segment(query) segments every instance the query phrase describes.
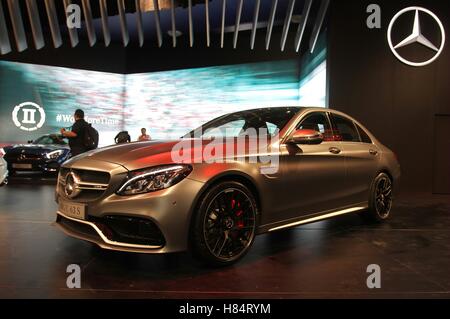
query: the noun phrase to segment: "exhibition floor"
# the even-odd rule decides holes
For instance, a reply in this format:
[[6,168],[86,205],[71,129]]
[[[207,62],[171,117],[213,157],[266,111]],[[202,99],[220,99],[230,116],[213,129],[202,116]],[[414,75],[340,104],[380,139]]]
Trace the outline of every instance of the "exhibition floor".
[[[20,184],[14,183],[0,190],[0,298],[85,298],[325,298],[394,298],[450,297],[450,196],[403,195],[396,201],[391,220],[381,225],[365,225],[357,215],[349,215],[276,233],[259,236],[249,254],[237,264],[229,268],[211,269],[201,266],[186,253],[170,255],[143,255],[105,251],[85,242],[70,238],[51,225],[55,217],[54,185]],[[67,274],[66,269],[69,264],[78,264],[81,268],[81,289],[68,289],[66,285]],[[366,283],[367,276],[366,267],[371,264],[378,264],[381,268],[381,289],[368,289]]]

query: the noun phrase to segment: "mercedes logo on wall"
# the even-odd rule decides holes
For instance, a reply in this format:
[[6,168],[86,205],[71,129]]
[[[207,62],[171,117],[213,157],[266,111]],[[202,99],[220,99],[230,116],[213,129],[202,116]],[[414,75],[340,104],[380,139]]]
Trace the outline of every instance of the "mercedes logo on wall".
[[[418,67],[428,65],[437,59],[443,50],[445,42],[445,30],[439,18],[434,13],[427,9],[417,6],[413,6],[402,9],[392,19],[388,27],[387,36],[389,46],[394,55],[402,62],[408,65]],[[415,43],[421,45],[433,52],[432,57],[421,61],[412,61],[406,58],[399,53],[399,49],[413,44]],[[397,43],[393,43],[392,35],[395,29],[397,20],[405,14],[410,14],[413,18],[411,26],[411,33],[399,42]],[[422,20],[425,15],[430,16],[440,31],[440,43],[435,43],[429,40],[423,32]]]

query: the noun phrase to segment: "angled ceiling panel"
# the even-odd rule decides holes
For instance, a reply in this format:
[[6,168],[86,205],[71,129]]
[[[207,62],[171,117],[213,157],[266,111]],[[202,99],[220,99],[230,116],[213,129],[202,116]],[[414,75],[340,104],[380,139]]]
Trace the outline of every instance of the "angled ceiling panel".
[[265,41],[266,46],[266,50],[269,50],[272,33],[274,23],[275,19],[276,12],[278,3],[278,0],[273,0],[271,9],[270,14],[269,21],[267,27],[266,39]]
[[209,8],[209,0],[205,0],[205,13],[206,27],[206,31],[207,47],[211,46],[210,45],[210,25]]
[[255,40],[256,36],[256,32],[258,23],[259,12],[260,8],[260,0],[256,0],[255,3],[253,20],[251,36],[251,41],[250,46],[253,51],[254,48]]
[[17,51],[21,52],[27,49],[28,47],[21,12],[19,1],[15,0],[8,0],[7,2],[12,23],[14,36],[16,43]]
[[175,4],[174,0],[171,0],[171,29],[172,35],[171,33],[172,39],[172,45],[175,49],[177,43],[176,34],[177,30],[176,29],[176,21],[175,8]]
[[190,47],[193,47],[194,39],[194,31],[193,24],[192,5],[192,0],[188,0],[188,13],[189,31],[189,39]]
[[240,23],[242,12],[243,4],[243,0],[238,0],[238,2],[236,14],[236,19],[234,28],[233,47],[234,48],[238,47],[237,46],[238,37],[239,31]]
[[89,41],[89,46],[94,46],[97,40],[96,33],[93,24],[92,11],[91,6],[89,0],[82,0],[82,6],[85,19],[85,23]]
[[36,49],[38,50],[44,47],[45,46],[45,42],[43,36],[42,27],[41,23],[38,9],[37,5],[36,0],[26,0],[26,2],[27,10],[30,22],[34,44]]
[[117,0],[117,4],[118,8],[120,23],[122,39],[123,44],[126,48],[129,42],[129,35],[126,18],[125,13],[125,5],[124,0]]
[[109,28],[108,19],[108,17],[107,0],[99,0],[99,4],[101,17],[102,27],[104,42],[104,43],[107,48],[110,44],[111,40],[111,36]]
[[67,9],[71,4],[72,6],[72,0],[64,0],[63,2],[66,13],[66,23],[69,36],[71,44],[72,47],[76,47],[78,45],[79,41],[78,33],[76,28],[70,28],[68,24],[67,25],[67,21],[73,12]]
[[44,0],[49,23],[53,42],[55,48],[61,47],[62,43],[61,32],[59,24],[54,0]]
[[287,8],[287,10],[284,24],[282,34],[280,46],[281,47],[281,51],[284,51],[285,46],[292,18],[294,8],[295,4],[295,0],[289,0],[288,10]]
[[153,0],[154,10],[154,14],[156,30],[157,35],[158,47],[161,47],[163,39],[162,38],[162,32],[161,27],[160,16],[159,5],[158,0]]
[[136,12],[136,25],[138,34],[139,46],[142,47],[144,43],[143,23],[142,16],[140,1],[141,0],[135,0]]
[[330,0],[322,0],[318,15],[317,16],[310,40],[310,52],[313,53],[321,30],[322,25],[326,15]]
[[301,44],[304,34],[306,26],[307,21],[309,17],[310,12],[312,5],[312,0],[305,0],[305,3],[303,8],[301,20],[299,24],[295,40],[295,48],[296,52],[298,52],[300,48]]
[[0,54],[6,54],[10,52],[11,52],[11,45],[9,39],[8,32],[6,24],[6,19],[4,14],[3,7],[1,1],[0,2]]
[[221,26],[221,48],[225,47],[224,46],[224,42],[225,26],[226,14],[227,0],[222,0],[222,9]]

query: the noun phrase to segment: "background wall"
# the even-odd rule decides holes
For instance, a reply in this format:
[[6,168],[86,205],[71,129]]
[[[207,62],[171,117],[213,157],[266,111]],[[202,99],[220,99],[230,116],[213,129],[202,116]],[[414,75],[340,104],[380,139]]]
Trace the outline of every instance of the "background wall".
[[[423,6],[437,14],[444,25],[446,31],[450,36],[450,2],[445,0],[439,1],[348,1],[331,1],[328,54],[329,90],[330,107],[339,109],[352,115],[363,122],[380,140],[396,152],[402,165],[402,190],[444,193],[450,193],[450,164],[442,159],[450,157],[450,135],[444,136],[439,132],[445,132],[445,120],[439,119],[438,114],[450,114],[450,47],[449,38],[441,55],[433,64],[417,68],[403,64],[391,53],[386,38],[387,28],[392,17],[403,8],[413,5]],[[382,29],[368,29],[366,25],[366,7],[372,3],[378,3],[381,8]],[[395,42],[412,33],[414,13],[398,23]],[[427,16],[421,16],[422,30],[430,40],[438,45],[440,38]],[[411,58],[423,57],[431,53],[419,45],[414,45],[401,52]]]

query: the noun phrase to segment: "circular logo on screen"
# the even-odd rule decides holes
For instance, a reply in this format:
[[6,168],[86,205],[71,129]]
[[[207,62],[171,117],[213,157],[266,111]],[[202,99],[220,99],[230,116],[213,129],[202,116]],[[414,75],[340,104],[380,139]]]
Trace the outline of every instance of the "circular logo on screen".
[[27,131],[34,131],[39,129],[43,126],[45,122],[46,116],[45,112],[43,108],[37,104],[32,102],[26,102],[16,105],[12,113],[12,118],[15,126],[22,130]]
[[[439,18],[431,11],[421,7],[413,6],[400,10],[392,19],[388,27],[387,36],[389,46],[394,55],[402,62],[408,65],[418,67],[428,65],[438,58],[438,57],[442,52],[445,42],[445,30]],[[395,23],[399,17],[410,12],[414,12],[414,21],[412,27],[412,32],[406,37],[396,44],[393,44],[392,33]],[[419,44],[434,52],[432,57],[423,61],[411,61],[405,58],[399,53],[399,49],[415,43]],[[439,27],[440,33],[440,43],[434,43],[427,38],[422,32],[421,19],[421,15],[427,15],[431,17],[435,24]]]

